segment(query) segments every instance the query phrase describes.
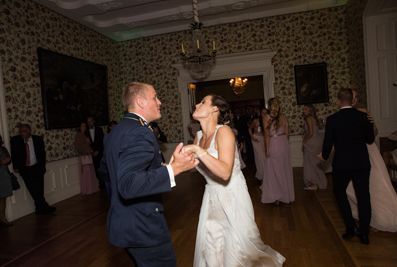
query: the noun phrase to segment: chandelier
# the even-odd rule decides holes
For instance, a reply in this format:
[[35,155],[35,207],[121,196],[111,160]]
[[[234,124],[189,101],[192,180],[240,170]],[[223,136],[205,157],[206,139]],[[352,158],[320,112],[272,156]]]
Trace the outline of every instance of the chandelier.
[[208,72],[213,64],[216,56],[215,41],[213,41],[213,49],[211,54],[206,51],[205,43],[201,29],[203,25],[199,20],[197,4],[197,0],[193,0],[193,9],[194,23],[191,24],[191,28],[193,29],[193,35],[192,39],[193,43],[191,56],[188,57],[186,53],[182,43],[182,51],[181,56],[184,61],[185,65],[190,69],[190,71],[200,79],[205,77]]
[[246,83],[247,83],[248,79],[246,77],[243,81],[241,77],[236,77],[235,79],[231,79],[230,81],[230,85],[234,93],[238,96],[242,94],[244,92]]

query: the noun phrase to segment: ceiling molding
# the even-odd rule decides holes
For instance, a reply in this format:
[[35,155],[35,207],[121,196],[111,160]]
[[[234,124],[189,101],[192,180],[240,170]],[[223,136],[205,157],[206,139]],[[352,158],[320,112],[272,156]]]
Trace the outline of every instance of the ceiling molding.
[[[50,9],[114,40],[121,41],[187,30],[193,21],[192,0],[118,0],[112,1],[104,0],[34,0],[33,1]],[[212,26],[274,16],[332,7],[346,4],[347,0],[208,0],[204,1],[198,0],[198,7],[200,21],[206,26]]]

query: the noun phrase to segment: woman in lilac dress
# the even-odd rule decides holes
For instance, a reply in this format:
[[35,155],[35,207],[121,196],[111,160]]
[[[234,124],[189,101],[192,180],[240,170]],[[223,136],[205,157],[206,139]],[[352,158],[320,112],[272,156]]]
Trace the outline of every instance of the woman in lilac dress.
[[322,151],[322,142],[321,138],[318,133],[319,128],[318,125],[318,119],[314,109],[313,105],[309,104],[310,105],[305,105],[303,111],[306,123],[305,124],[305,131],[306,133],[302,143],[304,154],[304,160],[303,177],[305,186],[304,189],[308,190],[327,189],[327,180],[324,172],[322,168],[322,164],[321,160],[317,157]]
[[263,118],[263,123],[265,130],[265,147],[266,153],[265,174],[261,188],[262,192],[261,203],[273,203],[277,205],[280,201],[284,203],[291,203],[295,201],[293,177],[291,156],[288,138],[289,138],[289,125],[286,117],[280,110],[280,104],[278,99],[273,98],[268,101],[270,114]]
[[255,177],[260,180],[263,180],[265,164],[266,158],[265,149],[265,141],[263,129],[264,129],[263,124],[263,116],[264,118],[267,114],[267,110],[266,109],[262,109],[260,118],[254,119],[251,123],[248,130],[251,137],[252,144],[254,152],[255,163],[256,169],[256,173]]
[[86,195],[94,193],[99,191],[98,183],[95,172],[94,165],[92,164],[83,165],[82,160],[83,156],[91,156],[93,152],[90,146],[90,141],[88,137],[88,133],[86,123],[80,123],[79,131],[76,136],[74,146],[78,150],[79,160],[80,180],[81,194]]

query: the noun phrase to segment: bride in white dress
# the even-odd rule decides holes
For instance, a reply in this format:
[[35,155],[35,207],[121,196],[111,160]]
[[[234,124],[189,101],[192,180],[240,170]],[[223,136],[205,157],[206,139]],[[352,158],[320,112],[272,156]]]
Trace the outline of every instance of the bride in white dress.
[[[390,177],[384,162],[378,148],[375,143],[367,144],[368,152],[371,164],[370,181],[370,189],[371,207],[372,215],[370,225],[375,230],[393,232],[397,232],[397,195],[391,183]],[[358,219],[358,213],[356,196],[352,183],[350,182],[346,190],[354,218]],[[357,92],[353,90],[353,107],[357,102]],[[377,135],[377,129],[374,123],[374,134]],[[363,112],[370,113],[365,109],[357,109]],[[372,116],[371,119],[373,121]]]
[[200,122],[202,129],[197,134],[193,145],[185,146],[184,151],[191,150],[196,154],[200,162],[196,168],[205,178],[207,182],[201,208],[197,233],[194,261],[194,267],[223,267],[250,266],[254,267],[265,266],[281,266],[286,259],[270,247],[264,244],[254,219],[254,211],[244,176],[241,171],[239,157],[236,148],[234,135],[230,128],[223,125],[229,121],[229,114],[230,106],[224,98],[216,95],[208,95],[197,105],[193,117]]

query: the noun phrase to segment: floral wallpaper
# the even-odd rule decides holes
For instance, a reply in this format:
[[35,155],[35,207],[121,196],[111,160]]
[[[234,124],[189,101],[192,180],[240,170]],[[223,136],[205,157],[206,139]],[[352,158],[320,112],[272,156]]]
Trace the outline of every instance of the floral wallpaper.
[[[121,88],[131,81],[141,81],[151,83],[155,88],[162,103],[162,117],[158,122],[170,142],[179,142],[183,139],[181,107],[177,81],[178,73],[171,65],[179,61],[180,46],[183,42],[188,50],[192,34],[190,30],[118,43],[43,7],[29,0],[18,0],[10,1],[0,0],[0,50],[3,70],[7,112],[11,136],[18,134],[17,123],[30,123],[34,134],[42,135],[46,141],[47,161],[54,161],[78,155],[73,145],[76,129],[44,130],[44,123],[37,53],[37,46],[57,52],[108,66],[109,106],[110,120],[120,120],[125,112],[121,104]],[[303,128],[302,107],[296,104],[294,65],[300,65],[327,62],[330,103],[316,104],[318,118],[323,119],[338,110],[336,98],[338,90],[352,85],[351,76],[357,77],[358,73],[350,73],[351,59],[355,57],[349,52],[347,22],[348,12],[354,12],[344,6],[338,7],[209,27],[204,27],[204,33],[208,41],[207,45],[211,46],[212,39],[216,42],[219,55],[264,49],[271,49],[278,52],[273,60],[275,71],[275,94],[281,101],[283,110],[289,120],[291,135],[300,135]]]
[[[19,134],[17,125],[21,123],[31,124],[32,134],[43,136],[45,142],[48,162],[77,156],[77,152],[74,147],[74,138],[78,129],[45,130],[43,112],[37,48],[41,47],[63,54],[108,66],[108,86],[110,91],[119,88],[117,81],[118,57],[116,42],[103,36],[29,0],[20,0],[6,1],[2,0],[0,4],[0,49],[2,64],[6,106],[10,132],[10,137]],[[109,99],[112,111],[117,101],[111,93]]]
[[346,6],[347,13],[346,20],[348,26],[347,29],[349,53],[349,63],[351,84],[350,88],[358,91],[358,106],[363,107],[367,107],[366,87],[365,64],[364,46],[363,27],[363,12],[367,4],[368,0],[349,0]]
[[[315,105],[320,120],[337,111],[337,93],[341,87],[345,88],[350,86],[348,48],[346,22],[346,7],[332,8],[273,17],[209,27],[204,27],[203,31],[208,40],[207,46],[211,46],[212,40],[216,42],[219,55],[264,49],[271,49],[278,52],[273,60],[275,71],[275,95],[281,100],[282,108],[289,120],[291,135],[299,135],[303,130],[303,119],[302,114],[303,106],[296,105],[294,66],[324,62],[327,62],[329,90],[329,103]],[[192,34],[190,30],[124,42],[120,44],[122,52],[120,59],[123,70],[119,73],[125,85],[129,82],[134,71],[137,75],[133,79],[144,81],[153,84],[162,102],[162,118],[158,123],[167,136],[170,142],[176,142],[183,139],[180,100],[177,81],[178,73],[170,65],[179,62],[180,44],[183,43],[189,51]]]

